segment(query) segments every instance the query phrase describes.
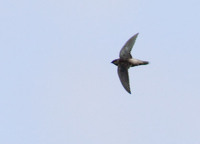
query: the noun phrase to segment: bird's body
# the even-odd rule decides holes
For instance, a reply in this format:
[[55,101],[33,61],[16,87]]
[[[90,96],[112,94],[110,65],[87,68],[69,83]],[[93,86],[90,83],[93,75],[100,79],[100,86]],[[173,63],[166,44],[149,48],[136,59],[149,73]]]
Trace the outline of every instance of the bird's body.
[[137,37],[138,35],[138,33],[136,34],[128,40],[122,48],[120,52],[120,58],[118,59],[113,60],[112,63],[116,65],[117,67],[118,65],[118,74],[121,82],[123,86],[126,90],[127,92],[131,93],[129,82],[128,69],[131,67],[142,65],[145,65],[149,63],[148,61],[144,61],[133,58],[132,57],[130,53]]
[[120,64],[118,63],[128,63],[129,67],[134,67],[135,66],[149,64],[147,63],[149,62],[140,60],[132,58],[130,59],[117,59],[112,62],[114,64],[117,66]]

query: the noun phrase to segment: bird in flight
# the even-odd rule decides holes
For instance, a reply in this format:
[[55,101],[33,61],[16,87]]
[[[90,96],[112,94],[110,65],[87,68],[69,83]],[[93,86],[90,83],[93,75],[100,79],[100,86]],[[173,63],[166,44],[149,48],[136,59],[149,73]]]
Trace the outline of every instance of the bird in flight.
[[118,59],[113,60],[111,63],[112,63],[117,66],[118,66],[118,75],[121,82],[126,91],[131,94],[130,86],[129,84],[129,80],[128,69],[131,67],[142,65],[146,65],[150,62],[146,61],[144,61],[133,58],[130,53],[137,37],[139,33],[136,34],[129,39],[122,48],[119,55],[120,58]]

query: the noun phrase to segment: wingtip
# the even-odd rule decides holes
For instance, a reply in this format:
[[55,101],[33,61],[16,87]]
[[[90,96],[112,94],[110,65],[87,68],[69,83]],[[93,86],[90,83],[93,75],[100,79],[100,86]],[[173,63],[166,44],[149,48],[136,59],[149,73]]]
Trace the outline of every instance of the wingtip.
[[134,38],[132,37],[138,38],[136,37],[140,34],[138,33],[135,34],[131,37]]
[[139,34],[140,33],[136,33],[136,34],[132,36],[136,38],[137,38]]
[[130,94],[131,94],[131,91],[129,90],[126,91]]

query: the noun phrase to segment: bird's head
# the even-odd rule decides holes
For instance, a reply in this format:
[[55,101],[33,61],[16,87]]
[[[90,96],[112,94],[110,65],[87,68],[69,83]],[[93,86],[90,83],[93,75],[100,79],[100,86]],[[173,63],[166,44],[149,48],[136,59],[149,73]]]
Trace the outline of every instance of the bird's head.
[[119,60],[117,59],[114,60],[110,63],[112,63],[117,66],[118,66]]

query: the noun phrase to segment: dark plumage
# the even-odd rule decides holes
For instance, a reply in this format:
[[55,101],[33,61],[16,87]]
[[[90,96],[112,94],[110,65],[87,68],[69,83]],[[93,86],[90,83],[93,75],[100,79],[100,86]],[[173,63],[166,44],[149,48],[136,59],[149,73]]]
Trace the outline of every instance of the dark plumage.
[[116,65],[117,67],[118,65],[118,74],[121,82],[126,91],[131,94],[131,92],[129,82],[128,70],[131,66],[132,67],[140,65],[145,65],[149,63],[148,61],[144,61],[133,58],[132,57],[130,53],[137,37],[138,35],[138,33],[136,34],[129,39],[122,48],[119,55],[121,57],[118,59],[116,59],[111,62]]

